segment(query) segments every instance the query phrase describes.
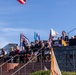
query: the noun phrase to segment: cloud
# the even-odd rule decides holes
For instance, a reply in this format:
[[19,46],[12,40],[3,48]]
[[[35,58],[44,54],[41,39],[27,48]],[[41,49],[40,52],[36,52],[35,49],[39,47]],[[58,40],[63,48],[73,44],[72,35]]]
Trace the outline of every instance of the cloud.
[[25,28],[0,28],[0,35],[1,33],[0,37],[1,35],[0,40],[0,44],[1,42],[0,48],[4,47],[5,45],[11,42],[14,43],[18,43],[19,44],[20,33],[22,33],[31,41],[35,40],[34,39],[34,32],[36,32],[40,34],[42,40],[42,38],[44,38],[48,37],[47,32],[44,30],[33,29]]
[[14,32],[17,33],[24,33],[28,34],[32,33],[37,32],[41,34],[47,33],[45,31],[41,30],[34,29],[22,28],[3,28],[1,29],[0,30],[1,31],[6,33],[10,32],[9,33],[13,32],[14,34]]
[[[45,38],[48,36],[48,33],[46,30],[42,30],[34,29],[22,28],[1,28],[0,31],[1,32],[4,34],[0,34],[5,37],[10,37],[8,38],[13,37],[19,37],[20,33],[22,33],[29,38],[31,39],[29,40],[33,39],[34,35],[34,32],[37,32],[41,37]],[[47,36],[46,36],[46,35],[47,35]],[[44,37],[44,36],[45,36],[45,37]]]
[[9,41],[5,41],[7,40],[3,37],[0,37],[0,48],[2,48],[9,43]]

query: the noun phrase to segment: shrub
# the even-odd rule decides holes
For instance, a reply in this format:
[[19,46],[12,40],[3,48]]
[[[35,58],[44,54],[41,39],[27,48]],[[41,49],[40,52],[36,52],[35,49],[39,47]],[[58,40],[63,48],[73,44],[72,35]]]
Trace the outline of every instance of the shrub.
[[[46,71],[42,70],[41,71],[37,71],[29,75],[50,75],[50,71]],[[62,75],[76,75],[76,72],[66,72],[62,71]]]
[[50,71],[46,71],[42,70],[41,71],[37,71],[29,75],[50,75]]

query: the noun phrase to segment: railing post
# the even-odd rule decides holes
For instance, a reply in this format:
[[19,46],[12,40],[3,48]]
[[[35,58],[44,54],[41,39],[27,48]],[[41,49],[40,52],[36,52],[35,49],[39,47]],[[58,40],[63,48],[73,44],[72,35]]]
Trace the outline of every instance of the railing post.
[[[19,63],[19,67],[18,65],[19,69],[21,67],[20,60],[20,55],[18,55],[18,59],[17,63]],[[21,71],[18,71],[18,74],[21,74]]]
[[42,69],[42,49],[41,51],[41,71]]
[[26,72],[26,65],[25,67],[25,73],[23,74],[27,75]]
[[[23,68],[28,65],[31,61],[35,59],[35,57],[33,58],[21,67],[11,74],[12,75],[14,75],[18,72]],[[36,55],[39,56],[39,55],[40,54]]]
[[75,73],[75,54],[73,50],[73,61],[74,71]]
[[32,61],[32,63],[33,67],[32,68],[34,72],[34,61]]
[[0,68],[0,75],[2,75],[2,65]]
[[[34,71],[34,60],[32,60],[32,71]],[[32,54],[32,59],[33,57],[33,52]]]

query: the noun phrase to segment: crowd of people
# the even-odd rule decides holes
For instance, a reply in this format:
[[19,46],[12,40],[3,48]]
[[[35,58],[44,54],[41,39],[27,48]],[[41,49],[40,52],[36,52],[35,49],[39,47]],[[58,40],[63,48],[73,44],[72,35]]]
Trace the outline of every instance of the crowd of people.
[[[48,54],[50,52],[50,44],[48,40],[47,43],[44,45],[43,41],[36,41],[36,43],[33,42],[31,42],[31,45],[30,46],[29,45],[27,46],[25,44],[21,47],[21,51],[20,48],[17,46],[15,48],[13,47],[10,48],[10,51],[8,55],[5,53],[5,50],[2,48],[1,50],[3,51],[1,51],[0,60],[1,62],[5,62],[9,60],[10,60],[9,62],[17,63],[17,62],[24,63],[25,62],[25,63],[28,62],[30,60],[30,58],[32,58],[32,57],[36,57],[34,60],[36,60],[37,62],[40,62],[41,61],[41,57],[42,57],[42,59],[44,61],[46,60],[46,56],[44,56],[48,54],[49,57],[48,59],[50,58],[50,54]],[[45,50],[49,51],[47,54],[45,54]],[[37,56],[38,55],[38,56]],[[37,57],[36,56],[37,56]],[[11,58],[12,58],[12,59]],[[11,60],[10,60],[11,59]]]
[[[52,46],[52,41],[51,43],[48,39],[45,44],[41,39],[40,41],[36,40],[35,42],[31,42],[29,46],[28,43],[27,44],[26,39],[23,40],[23,44],[20,49],[17,45],[15,48],[13,47],[10,48],[10,51],[8,55],[6,53],[4,49],[2,47],[0,54],[0,62],[5,62],[9,60],[11,60],[9,62],[17,63],[15,62],[25,63],[29,61],[32,57],[36,57],[34,60],[38,61],[36,62],[45,61],[49,61],[50,59],[50,54],[51,56],[50,49]],[[67,36],[65,31],[62,31],[62,36],[57,38],[59,39],[57,40],[63,40],[67,42],[69,39],[69,37]],[[54,39],[54,38],[53,36],[51,41],[55,40]]]

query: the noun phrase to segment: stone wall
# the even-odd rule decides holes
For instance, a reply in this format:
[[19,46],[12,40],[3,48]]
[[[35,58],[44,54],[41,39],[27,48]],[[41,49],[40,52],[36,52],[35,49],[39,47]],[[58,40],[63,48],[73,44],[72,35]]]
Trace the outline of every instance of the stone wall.
[[76,46],[66,46],[64,47],[54,47],[54,52],[59,66],[62,71],[76,71]]

